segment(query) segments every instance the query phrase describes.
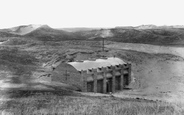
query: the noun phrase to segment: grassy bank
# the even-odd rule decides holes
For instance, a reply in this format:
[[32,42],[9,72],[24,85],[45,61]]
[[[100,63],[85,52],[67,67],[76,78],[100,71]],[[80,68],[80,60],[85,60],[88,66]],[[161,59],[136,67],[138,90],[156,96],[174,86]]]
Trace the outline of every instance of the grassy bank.
[[72,94],[74,95],[64,95],[60,94],[58,95],[51,93],[47,92],[43,93],[44,92],[40,93],[37,93],[32,95],[28,95],[20,98],[20,97],[13,98],[13,100],[10,100],[1,104],[1,113],[4,114],[13,115],[11,114],[18,115],[180,115],[184,114],[184,111],[181,110],[181,107],[172,105],[172,104],[162,102],[158,102],[143,100],[123,99],[112,97],[94,97],[78,95]]

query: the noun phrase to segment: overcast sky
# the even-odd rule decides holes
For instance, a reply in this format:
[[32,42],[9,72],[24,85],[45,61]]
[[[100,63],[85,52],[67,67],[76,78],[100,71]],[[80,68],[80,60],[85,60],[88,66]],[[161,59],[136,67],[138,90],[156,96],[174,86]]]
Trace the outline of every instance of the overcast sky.
[[126,26],[134,26],[150,24],[159,25],[184,25],[184,5],[182,0],[0,0],[0,28],[5,28],[22,25],[33,24],[46,24],[54,28],[73,27],[105,27]]

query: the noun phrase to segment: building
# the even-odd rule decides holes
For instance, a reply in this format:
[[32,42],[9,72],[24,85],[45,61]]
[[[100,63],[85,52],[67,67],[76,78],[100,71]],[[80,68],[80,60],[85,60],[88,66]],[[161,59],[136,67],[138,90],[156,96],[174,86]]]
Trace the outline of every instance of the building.
[[115,92],[119,90],[122,90],[128,86],[131,80],[131,65],[130,63],[126,63],[122,60],[120,58],[114,57],[111,57],[107,58],[95,59],[80,61],[70,62],[66,63],[62,63],[55,68],[52,74],[52,76],[51,80],[54,81],[62,82],[76,87],[80,90],[84,92],[95,92],[102,93]]

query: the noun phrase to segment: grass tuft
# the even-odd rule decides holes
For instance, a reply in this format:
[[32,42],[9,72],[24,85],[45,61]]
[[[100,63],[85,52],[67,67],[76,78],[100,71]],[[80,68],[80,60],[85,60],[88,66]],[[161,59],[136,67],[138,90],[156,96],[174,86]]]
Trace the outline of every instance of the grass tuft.
[[16,98],[15,100],[7,101],[1,108],[2,113],[5,112],[14,113],[12,114],[19,115],[21,114],[26,115],[40,115],[38,114],[45,115],[97,115],[182,115],[184,112],[181,108],[181,106],[177,106],[170,103],[158,102],[153,102],[144,100],[144,101],[129,100],[123,99],[118,99],[110,97],[100,97],[102,98],[97,97],[77,96],[57,96],[53,94],[46,95],[42,95],[38,94],[40,95],[32,95],[28,97],[24,98]]

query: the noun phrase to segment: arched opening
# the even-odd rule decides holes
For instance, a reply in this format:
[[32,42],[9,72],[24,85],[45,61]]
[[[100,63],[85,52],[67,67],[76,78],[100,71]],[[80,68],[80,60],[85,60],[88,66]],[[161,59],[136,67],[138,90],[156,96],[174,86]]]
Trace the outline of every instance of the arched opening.
[[120,76],[116,76],[115,79],[115,90],[120,90],[121,88],[121,76],[119,75]]
[[112,92],[112,78],[107,78],[107,80],[106,84],[107,84],[106,90],[107,94],[108,92]]

